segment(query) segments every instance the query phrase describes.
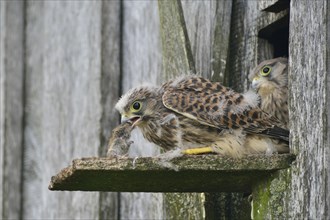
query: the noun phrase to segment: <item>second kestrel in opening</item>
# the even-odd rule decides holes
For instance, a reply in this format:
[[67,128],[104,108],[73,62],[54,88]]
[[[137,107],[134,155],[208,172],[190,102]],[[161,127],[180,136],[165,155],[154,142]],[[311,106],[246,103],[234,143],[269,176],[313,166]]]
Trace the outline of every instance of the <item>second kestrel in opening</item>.
[[252,88],[256,90],[257,93],[260,97],[260,108],[264,111],[274,116],[280,120],[287,128],[289,119],[288,110],[288,62],[287,58],[276,58],[261,62],[257,67],[255,67],[249,75],[249,78],[252,83]]

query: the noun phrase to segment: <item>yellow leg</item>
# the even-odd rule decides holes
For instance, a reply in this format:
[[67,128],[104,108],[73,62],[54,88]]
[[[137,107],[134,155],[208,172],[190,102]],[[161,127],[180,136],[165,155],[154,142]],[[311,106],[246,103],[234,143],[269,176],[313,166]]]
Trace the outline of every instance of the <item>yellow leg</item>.
[[197,148],[182,150],[183,155],[184,154],[191,155],[197,154],[210,153],[214,152],[211,147],[200,147],[202,148]]

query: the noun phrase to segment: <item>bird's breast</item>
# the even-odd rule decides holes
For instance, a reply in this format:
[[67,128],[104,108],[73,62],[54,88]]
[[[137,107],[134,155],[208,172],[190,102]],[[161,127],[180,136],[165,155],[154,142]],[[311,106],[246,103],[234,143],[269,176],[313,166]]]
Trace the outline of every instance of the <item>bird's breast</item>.
[[166,150],[170,150],[178,147],[181,148],[187,148],[202,147],[214,142],[218,139],[221,135],[222,130],[205,125],[201,124],[196,121],[180,115],[171,113],[165,116],[166,117],[155,118],[148,120],[148,123],[144,123],[140,128],[145,138],[149,141],[154,143],[158,145]]

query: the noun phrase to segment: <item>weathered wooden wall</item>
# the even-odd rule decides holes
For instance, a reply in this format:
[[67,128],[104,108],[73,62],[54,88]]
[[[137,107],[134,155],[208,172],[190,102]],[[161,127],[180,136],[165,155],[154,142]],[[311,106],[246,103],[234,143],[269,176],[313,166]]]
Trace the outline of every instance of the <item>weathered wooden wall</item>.
[[297,155],[297,159],[292,169],[291,187],[290,187],[287,213],[290,218],[295,219],[330,219],[329,206],[330,197],[329,194],[330,187],[329,183],[330,169],[330,153],[329,149],[330,145],[330,94],[329,90],[330,62],[330,39],[329,35],[330,27],[330,8],[329,1],[323,0],[315,1],[311,4],[306,1],[291,0],[290,29],[290,40],[289,44],[290,60],[290,68],[289,72],[290,84],[290,112],[291,142],[291,148]]
[[[161,48],[159,36],[159,19],[157,1],[123,1],[123,8],[122,57],[122,81],[121,83],[122,91],[120,92],[124,93],[131,88],[143,83],[156,84],[161,82]],[[163,195],[159,193],[120,193],[120,219],[164,219],[163,204]],[[135,130],[132,136],[134,142],[129,153],[130,157],[143,156],[153,156],[159,154],[159,148],[156,146],[146,141],[138,130]]]
[[[262,11],[266,6],[268,2],[270,6],[272,1],[253,1],[233,0],[232,17],[232,23],[230,33],[229,57],[226,75],[225,79],[225,83],[239,91],[244,91],[248,89],[250,83],[247,78],[250,71],[259,63],[264,60],[269,59],[274,57],[274,49],[272,44],[267,40],[259,37],[259,31],[274,22],[288,16],[288,11],[284,11],[277,13],[273,13]],[[284,53],[279,56],[288,55]]]
[[24,165],[23,198],[23,217],[32,219],[43,218],[89,218],[94,219],[98,217],[99,193],[63,192],[50,192],[46,187],[52,174],[62,167],[70,163],[73,157],[97,156],[99,151],[101,130],[100,121],[102,117],[101,95],[100,91],[101,77],[101,13],[101,2],[52,2],[48,1],[42,2],[28,1],[26,7],[26,69],[25,94]]
[[309,2],[292,0],[290,4],[290,25],[289,48],[289,102],[291,150],[298,156],[290,169],[280,171],[262,184],[254,198],[259,205],[254,206],[254,215],[256,219],[329,219],[329,179],[329,148],[330,144],[329,115],[330,108],[329,89],[329,68],[330,64],[329,51],[330,6],[328,0]]
[[[121,29],[122,21],[121,17],[122,13],[122,3],[115,1],[103,1],[101,7],[101,82],[100,86],[102,115],[100,122],[101,129],[100,138],[99,155],[104,156],[107,149],[107,141],[112,130],[118,123],[118,114],[113,108],[119,96],[121,88],[120,84],[118,83],[121,79],[121,33]],[[119,193],[107,193],[103,192],[100,193],[99,208],[99,219],[119,219]]]
[[43,2],[1,1],[1,8],[1,165],[1,218],[17,219],[22,218],[38,219],[43,218],[105,218],[117,216],[117,194],[84,193],[50,192],[47,187],[51,175],[71,162],[73,157],[96,156],[105,150],[101,148],[113,125],[118,122],[116,112],[112,110],[119,93],[120,65],[120,21],[120,2]]
[[[141,83],[159,83],[171,77],[191,71],[224,83],[242,91],[248,88],[247,76],[250,69],[262,60],[278,55],[288,55],[287,51],[275,49],[268,24],[280,20],[271,29],[282,28],[288,18],[288,10],[277,9],[273,12],[260,11],[279,1],[260,1],[228,0],[193,1],[168,0],[156,1],[0,1],[0,98],[0,156],[1,218],[39,218],[142,219],[186,218],[197,219],[205,217],[212,219],[222,219],[249,216],[243,208],[245,199],[241,194],[183,194],[50,192],[47,188],[51,175],[69,164],[73,158],[104,155],[106,142],[112,128],[119,123],[119,116],[113,107],[120,94]],[[281,199],[266,201],[265,215],[255,214],[257,218],[269,218],[279,211],[281,217],[318,219],[329,217],[329,158],[330,102],[329,95],[330,81],[328,75],[330,64],[329,54],[330,6],[326,0],[310,2],[291,0],[289,53],[290,57],[290,106],[292,149],[297,155],[297,161],[291,170],[284,171],[271,183],[288,185],[287,191],[283,190]],[[151,156],[159,153],[159,149],[146,141],[136,131],[133,136],[135,142],[129,156]],[[271,201],[280,202],[283,209],[268,211],[273,207]],[[172,10],[182,12],[181,17],[176,17]],[[206,208],[202,205],[206,198]]]
[[0,218],[9,219],[18,219],[22,216],[20,214],[22,197],[21,190],[22,160],[23,126],[23,113],[24,99],[23,95],[24,65],[24,2],[14,2],[0,1],[0,20],[1,24],[0,37],[0,123],[0,187],[1,191],[0,202]]

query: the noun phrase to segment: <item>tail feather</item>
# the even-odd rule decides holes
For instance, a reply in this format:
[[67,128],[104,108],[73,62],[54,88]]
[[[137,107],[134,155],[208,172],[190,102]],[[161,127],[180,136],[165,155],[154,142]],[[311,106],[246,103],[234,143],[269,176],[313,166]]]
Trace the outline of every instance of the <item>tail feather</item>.
[[272,138],[280,139],[285,141],[289,142],[289,139],[290,131],[286,129],[275,126],[273,128],[269,128],[265,130],[260,133],[261,134],[268,136]]

